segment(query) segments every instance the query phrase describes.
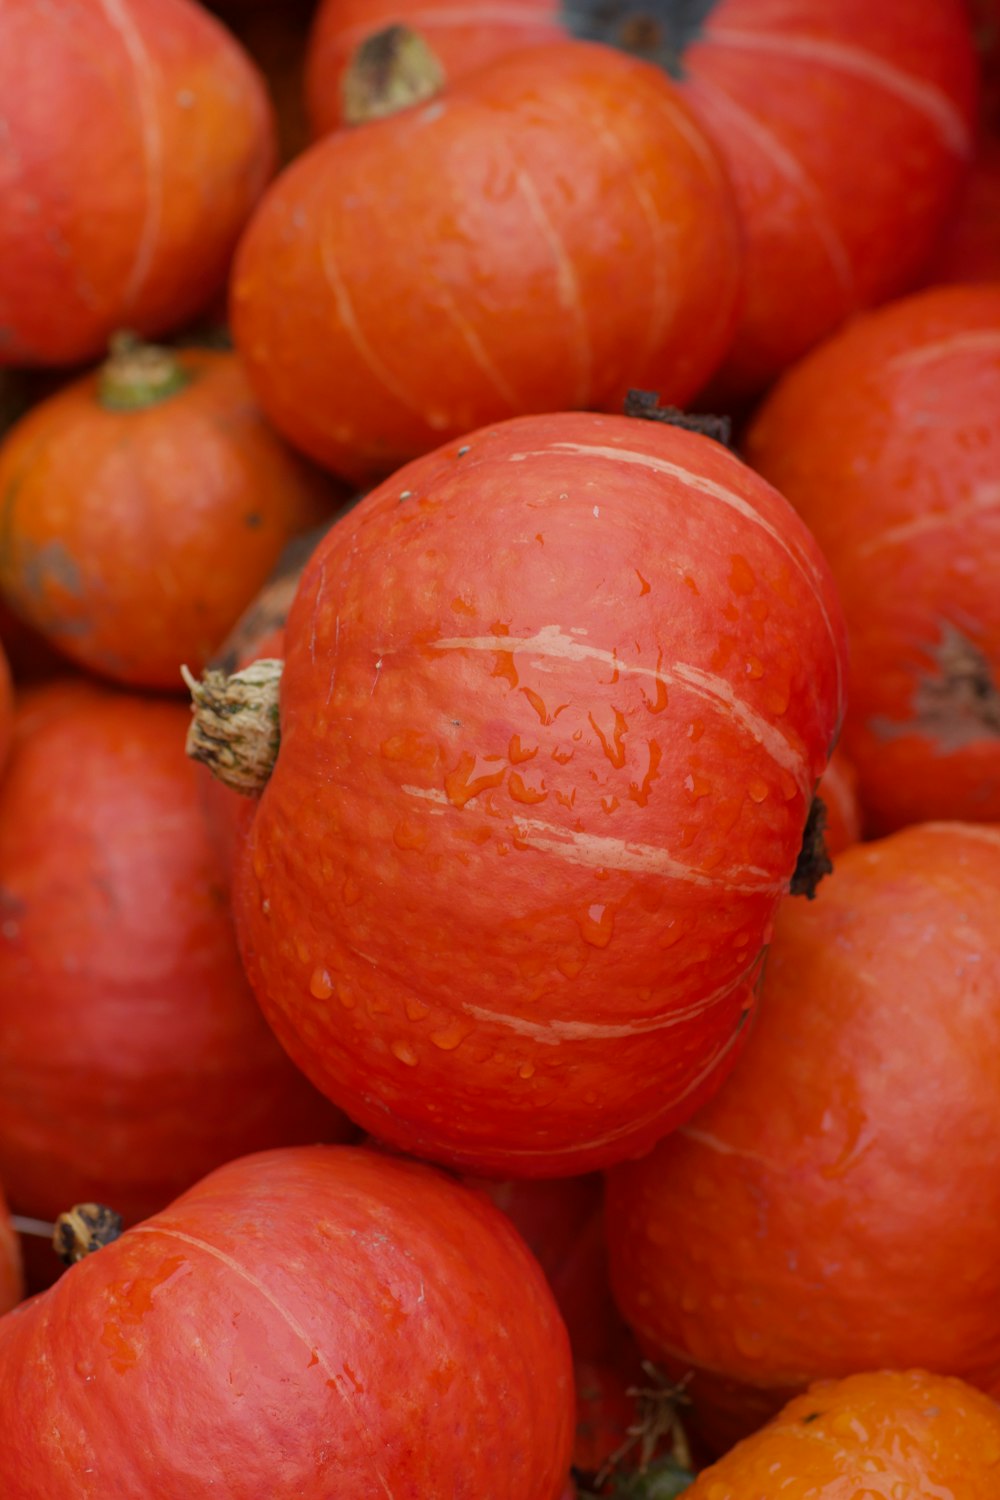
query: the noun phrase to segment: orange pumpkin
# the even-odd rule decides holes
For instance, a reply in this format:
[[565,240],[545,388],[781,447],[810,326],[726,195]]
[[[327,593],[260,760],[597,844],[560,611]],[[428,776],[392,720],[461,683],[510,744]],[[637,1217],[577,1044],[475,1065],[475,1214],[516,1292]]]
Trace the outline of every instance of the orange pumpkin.
[[790,500],[814,532],[836,577],[851,636],[852,678],[842,744],[858,773],[860,798],[873,833],[934,817],[1000,821],[1000,484],[1000,284],[930,289],[861,318],[788,372],[760,409],[743,440],[746,459]]
[[618,409],[629,385],[658,390],[664,401],[683,403],[700,387],[725,353],[734,327],[742,272],[742,247],[730,186],[718,158],[669,82],[651,66],[595,46],[567,42],[504,59],[422,105],[336,133],[290,165],[265,197],[240,245],[232,285],[232,329],[262,408],[291,441],[332,470],[361,483],[480,425],[517,414],[575,407]]
[[231,254],[248,215],[274,167],[275,149],[270,107],[261,77],[228,31],[202,7],[187,0],[6,0],[0,12],[0,92],[5,116],[0,168],[4,205],[0,223],[0,364],[72,364],[100,356],[114,330],[124,327],[156,335],[181,325],[207,305],[224,283]]
[[326,132],[343,122],[343,77],[351,55],[366,37],[394,23],[421,31],[440,57],[449,81],[468,76],[510,50],[545,44],[567,34],[609,44],[656,63],[674,78],[699,122],[720,146],[735,187],[747,248],[746,294],[733,346],[708,399],[715,407],[758,392],[789,364],[855,312],[908,289],[932,252],[972,153],[977,66],[963,0],[649,0],[572,3],[568,0],[523,0],[505,7],[490,0],[322,0],[315,22],[307,66],[307,95],[316,132]]
[[844,851],[812,903],[787,901],[778,916],[754,1031],[742,1058],[715,1099],[643,1159],[608,1173],[606,1225],[614,1294],[646,1353],[678,1377],[691,1373],[692,1415],[719,1447],[752,1429],[812,1380],[889,1367],[923,1366],[1000,1391],[1000,1175],[996,1170],[1000,1117],[1000,829],[936,823]]
[[241,969],[222,882],[199,805],[195,770],[182,752],[190,714],[178,703],[126,694],[83,679],[35,687],[22,695],[13,750],[0,786],[0,1177],[16,1210],[48,1219],[78,1201],[108,1202],[130,1223],[157,1210],[209,1169],[242,1153],[267,1146],[349,1138],[352,1128],[295,1070],[264,1023]]
[[908,1500],[994,1500],[1000,1490],[1000,1407],[964,1382],[918,1371],[859,1374],[839,1381],[819,1382],[784,1408],[780,1415],[702,1473],[684,1493],[684,1500],[759,1500],[772,1496],[787,1500]]
[[330,481],[285,446],[260,415],[235,354],[207,349],[168,350],[124,343],[101,370],[72,383],[27,412],[0,445],[0,588],[21,615],[69,658],[96,672],[133,685],[181,690],[180,664],[198,671],[263,583],[288,538],[332,513],[338,496]]
[[[843,643],[835,591],[814,541],[783,500],[721,446],[689,431],[620,416],[562,413],[500,423],[416,461],[370,494],[330,530],[310,558],[287,620],[277,763],[257,803],[234,877],[234,905],[251,982],[277,1033],[309,1076],[368,1130],[399,1147],[497,1176],[568,1176],[644,1150],[718,1086],[737,1053],[775,911],[794,871],[812,796],[840,720]],[[202,749],[216,755],[220,737],[212,729]],[[277,726],[264,704],[265,740]]]

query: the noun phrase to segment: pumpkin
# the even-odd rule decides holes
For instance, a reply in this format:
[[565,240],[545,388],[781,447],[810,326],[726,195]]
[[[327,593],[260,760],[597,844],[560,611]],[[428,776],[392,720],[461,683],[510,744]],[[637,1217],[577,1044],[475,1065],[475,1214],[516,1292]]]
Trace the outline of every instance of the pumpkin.
[[3,1193],[0,1190],[0,1316],[16,1305],[20,1299],[23,1291],[21,1264],[18,1242]]
[[575,407],[619,408],[629,386],[656,388],[667,402],[684,403],[703,383],[724,354],[734,328],[743,257],[731,190],[719,160],[668,81],[651,66],[595,46],[568,42],[502,60],[428,102],[333,135],[290,165],[266,194],[239,247],[231,289],[232,330],[259,402],[276,427],[307,454],[355,483],[384,476],[402,463],[482,424],[524,413]]
[[1000,394],[1000,285],[929,289],[858,320],[788,373],[757,414],[743,441],[746,458],[794,504],[817,538],[837,579],[850,632],[853,668],[843,746],[858,772],[860,798],[875,833],[934,818],[1000,821],[1000,599],[994,582],[1000,563],[1000,431],[995,420]]
[[1000,1407],[964,1382],[921,1371],[885,1371],[818,1383],[785,1407],[779,1416],[702,1473],[684,1493],[685,1500],[753,1500],[780,1493],[782,1500],[843,1500],[847,1497],[961,1496],[961,1500],[994,1500],[1000,1480]]
[[81,679],[38,686],[21,695],[13,752],[0,786],[0,1177],[16,1210],[48,1220],[78,1200],[109,1203],[130,1223],[157,1210],[212,1167],[239,1154],[272,1145],[343,1139],[352,1133],[346,1121],[293,1068],[259,1015],[240,965],[222,882],[200,806],[194,768],[182,753],[189,714],[181,704],[129,696]]
[[758,1425],[812,1380],[869,1370],[921,1366],[1000,1391],[1000,1182],[995,1168],[1000,1116],[1000,829],[933,823],[844,851],[812,904],[788,901],[779,914],[754,1033],[725,1087],[693,1120],[642,1159],[608,1173],[606,1226],[613,1290],[645,1353],[678,1377],[691,1373],[692,1418],[720,1447]]
[[73,382],[22,417],[0,446],[0,587],[19,613],[70,659],[96,672],[133,685],[181,691],[181,663],[198,671],[265,580],[288,539],[331,513],[339,496],[328,480],[285,446],[260,415],[235,353],[195,348],[173,351],[123,340],[100,370]]
[[[843,636],[835,590],[817,546],[785,502],[717,441],[652,420],[570,413],[516,419],[443,446],[372,491],[325,535],[308,562],[287,620],[280,694],[280,749],[238,856],[232,899],[246,968],[267,1018],[304,1072],[366,1130],[402,1149],[493,1176],[571,1176],[647,1149],[717,1087],[742,1044],[773,916],[794,871],[811,800],[842,714]],[[217,716],[250,748],[217,683],[203,685],[192,753],[227,758],[238,782],[244,771]],[[260,664],[231,686],[247,700],[267,673]],[[273,704],[260,692],[264,744],[271,740]]]
[[322,0],[315,22],[307,64],[307,94],[315,131],[321,134],[343,121],[343,78],[353,52],[366,37],[393,23],[412,27],[426,35],[450,81],[461,78],[511,50],[548,42],[567,33],[614,46],[656,63],[674,78],[699,121],[721,149],[734,184],[747,242],[747,287],[735,342],[708,399],[724,405],[754,394],[851,314],[906,290],[931,254],[971,155],[977,69],[970,28],[960,0],[785,0],[643,0],[573,6],[535,0],[501,8],[490,0]]
[[0,224],[0,364],[65,365],[100,357],[112,332],[126,326],[153,335],[181,326],[209,303],[223,283],[238,235],[274,167],[275,149],[270,107],[261,77],[229,32],[201,6],[185,0],[77,0],[7,0],[0,18],[0,94],[4,98],[5,146],[0,162],[5,208]]
[[0,1451],[0,1487],[6,1500],[50,1500],[71,1482],[78,1499],[165,1500],[302,1500],[391,1495],[396,1500],[556,1500],[568,1472],[573,1422],[572,1374],[566,1334],[540,1269],[505,1217],[483,1198],[426,1166],[358,1148],[334,1146],[269,1152],[224,1165],[163,1211],[72,1267],[53,1288],[0,1322],[0,1386],[5,1408],[19,1414]]

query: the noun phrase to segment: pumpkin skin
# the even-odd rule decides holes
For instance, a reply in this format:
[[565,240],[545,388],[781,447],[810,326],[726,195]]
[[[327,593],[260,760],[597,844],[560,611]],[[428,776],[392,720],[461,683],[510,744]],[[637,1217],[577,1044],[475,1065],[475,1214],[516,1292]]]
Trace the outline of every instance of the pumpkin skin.
[[320,463],[359,484],[492,420],[571,407],[619,409],[629,386],[658,391],[665,402],[684,404],[724,355],[735,325],[743,254],[732,194],[719,159],[666,79],[648,65],[585,43],[565,42],[502,60],[426,104],[331,136],[288,167],[262,201],[240,245],[231,286],[232,329],[258,399],[277,429]]
[[274,1145],[349,1138],[348,1122],[294,1070],[263,1022],[242,972],[209,833],[201,814],[195,770],[182,751],[190,715],[179,703],[141,699],[80,680],[49,684],[24,692],[18,713],[15,743],[0,789],[0,1177],[16,1210],[48,1220],[78,1201],[100,1201],[117,1209],[129,1224],[153,1212],[215,1165],[243,1153]]
[[93,671],[135,686],[182,691],[181,662],[198,671],[263,583],[288,539],[331,513],[339,496],[328,479],[287,448],[264,420],[250,392],[240,361],[233,353],[191,348],[164,357],[184,386],[129,410],[110,404],[104,372],[89,374],[30,410],[0,444],[0,586],[15,608],[67,657]]
[[268,1152],[223,1166],[165,1210],[75,1266],[48,1292],[0,1322],[0,1392],[19,1419],[0,1457],[0,1479],[6,1500],[50,1500],[71,1480],[80,1499],[165,1500],[329,1500],[330,1496],[392,1495],[395,1500],[557,1500],[568,1472],[573,1422],[573,1385],[567,1337],[543,1275],[509,1221],[486,1200],[426,1166],[347,1146]]
[[722,1092],[686,1126],[638,1161],[608,1173],[606,1226],[613,1290],[644,1351],[676,1375],[696,1372],[689,1388],[698,1425],[719,1448],[757,1426],[810,1381],[870,1369],[922,1366],[1000,1391],[1000,1185],[995,1168],[1000,1102],[1000,829],[935,823],[844,851],[813,903],[786,902],[779,913],[754,1034]]
[[995,420],[1000,393],[1000,285],[931,289],[860,319],[788,373],[762,407],[744,437],[745,457],[795,505],[821,544],[839,585],[851,636],[852,680],[843,744],[857,771],[866,820],[875,834],[933,818],[1000,821],[1000,602],[994,582],[1000,565],[1000,431]]
[[342,76],[351,52],[368,35],[396,21],[424,32],[453,80],[514,49],[543,44],[568,31],[645,55],[672,73],[700,123],[719,145],[735,188],[746,240],[746,292],[734,344],[706,399],[717,409],[753,395],[850,315],[909,289],[930,256],[972,153],[977,69],[969,22],[960,0],[835,0],[718,0],[694,5],[668,0],[604,7],[555,5],[552,0],[530,0],[506,11],[487,0],[427,4],[427,0],[324,0],[316,16],[307,64],[307,93],[314,129],[323,133],[340,124]]
[[18,1240],[13,1228],[4,1195],[0,1190],[0,1316],[17,1304],[23,1294],[23,1284]]
[[820,1382],[788,1405],[779,1416],[702,1473],[685,1493],[686,1500],[760,1500],[760,1496],[781,1494],[783,1500],[845,1500],[849,1497],[961,1496],[963,1500],[993,1500],[1000,1482],[1000,1407],[964,1382],[918,1371],[859,1374],[840,1381]]
[[80,0],[6,0],[0,25],[0,93],[4,99],[8,152],[0,164],[5,210],[0,227],[0,328],[0,364],[73,364],[101,356],[113,331],[125,327],[150,335],[178,327],[208,305],[224,282],[236,239],[275,166],[275,147],[270,105],[260,76],[230,33],[202,7],[184,0]]
[[783,500],[715,441],[653,421],[574,413],[522,418],[473,434],[405,467],[340,520],[312,553],[287,619],[280,750],[237,861],[232,899],[246,968],[267,1018],[302,1069],[364,1128],[401,1149],[493,1176],[571,1176],[642,1151],[695,1110],[735,1059],[776,907],[794,867],[811,798],[842,713],[843,635],[835,592],[818,548]]

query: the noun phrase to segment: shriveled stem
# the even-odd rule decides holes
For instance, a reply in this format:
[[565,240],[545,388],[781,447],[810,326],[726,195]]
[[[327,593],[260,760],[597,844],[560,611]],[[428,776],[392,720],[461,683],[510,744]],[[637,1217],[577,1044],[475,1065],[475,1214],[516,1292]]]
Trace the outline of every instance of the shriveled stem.
[[123,1219],[117,1212],[102,1204],[89,1203],[77,1205],[58,1217],[53,1228],[52,1242],[55,1252],[66,1265],[72,1265],[117,1239],[123,1231]]
[[132,333],[122,332],[113,336],[110,342],[110,354],[98,373],[98,400],[107,410],[122,411],[140,410],[163,401],[186,387],[191,381],[191,375],[176,352],[158,345],[145,343]]
[[434,97],[443,87],[445,80],[443,67],[433,50],[419,33],[399,24],[387,27],[367,38],[356,49],[342,81],[342,110],[345,124],[358,125],[391,115]]
[[199,683],[185,665],[180,672],[191,694],[193,718],[186,741],[186,754],[207,766],[214,776],[233,790],[245,796],[259,796],[266,785],[277,758],[280,741],[279,703],[283,661],[266,657],[231,675],[210,669]]

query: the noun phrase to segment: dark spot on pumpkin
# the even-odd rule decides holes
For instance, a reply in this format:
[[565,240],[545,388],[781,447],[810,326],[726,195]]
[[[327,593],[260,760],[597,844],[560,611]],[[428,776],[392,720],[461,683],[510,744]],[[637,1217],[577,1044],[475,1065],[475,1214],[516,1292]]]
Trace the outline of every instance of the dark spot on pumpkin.
[[572,36],[612,46],[657,65],[675,79],[684,78],[684,57],[689,47],[701,37],[718,0],[563,0],[559,11],[562,24]]
[[466,444],[461,447],[457,450],[457,456],[460,457],[465,456],[470,450],[470,445]]
[[806,823],[799,855],[791,878],[789,891],[792,896],[804,895],[809,900],[814,899],[820,881],[833,871],[833,865],[826,847],[825,836],[827,821],[827,809],[822,799],[818,795],[813,797]]
[[731,447],[732,433],[732,422],[728,416],[722,415],[683,412],[677,407],[660,405],[658,393],[632,389],[627,394],[623,403],[623,414],[629,417],[655,421],[705,436],[727,447]]
[[249,512],[245,518],[245,524],[250,529],[258,529],[263,523],[263,518],[259,512]]
[[809,1424],[818,1420],[824,1414],[818,1410],[804,1415],[802,1419],[803,1424]]
[[937,752],[943,755],[960,750],[971,744],[1000,736],[1000,694],[988,658],[977,644],[948,620],[942,620],[939,641],[924,650],[933,665],[933,671],[918,674],[912,698],[910,718],[899,721],[876,715],[869,722],[869,728],[884,742],[915,734],[931,739]]

